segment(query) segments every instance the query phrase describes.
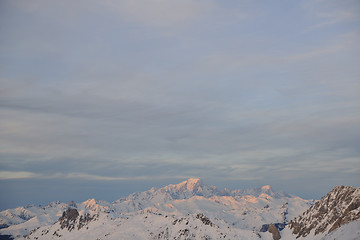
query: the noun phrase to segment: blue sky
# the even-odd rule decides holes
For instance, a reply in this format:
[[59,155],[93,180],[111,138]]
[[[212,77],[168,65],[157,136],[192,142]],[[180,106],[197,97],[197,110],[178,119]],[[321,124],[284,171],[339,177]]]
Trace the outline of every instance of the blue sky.
[[112,201],[131,192],[178,182],[190,177],[199,177],[206,183],[221,187],[236,188],[254,187],[269,184],[276,188],[308,198],[319,198],[336,185],[358,185],[360,181],[360,67],[360,3],[356,1],[255,1],[171,0],[36,1],[6,0],[0,2],[0,191],[9,193],[0,199],[1,209],[29,203],[46,203],[53,200],[72,200],[81,201],[91,197]]

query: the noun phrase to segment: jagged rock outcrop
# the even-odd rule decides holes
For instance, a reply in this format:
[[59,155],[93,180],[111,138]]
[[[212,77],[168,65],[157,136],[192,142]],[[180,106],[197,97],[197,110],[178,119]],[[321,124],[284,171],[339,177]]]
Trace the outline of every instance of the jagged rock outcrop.
[[203,224],[207,225],[214,226],[214,225],[210,220],[208,217],[201,213],[200,213],[196,215],[196,219],[200,219],[201,220]]
[[59,222],[62,229],[66,228],[70,231],[74,229],[76,224],[76,221],[79,215],[77,209],[66,209],[68,210],[64,211],[62,217],[59,218]]
[[315,235],[323,233],[329,233],[343,225],[356,220],[360,219],[360,188],[337,186],[319,201],[318,201],[305,212],[301,215],[290,221],[289,226],[293,234],[297,235],[297,237],[305,237],[311,233]]
[[78,230],[85,226],[87,223],[91,221],[96,219],[98,216],[99,215],[94,215],[92,216],[88,213],[83,216],[80,216],[79,222],[78,225]]
[[61,228],[62,229],[66,228],[67,229],[70,231],[71,231],[76,228],[79,230],[80,229],[86,225],[89,222],[93,220],[97,217],[97,215],[93,215],[93,216],[88,213],[85,214],[80,216],[79,212],[75,209],[70,208],[63,212],[62,218],[61,216],[58,221],[59,221]]
[[271,234],[272,233],[273,238],[274,240],[278,240],[282,238],[281,237],[280,233],[278,229],[274,224],[270,224],[268,230]]
[[[156,234],[157,233],[150,233],[151,239],[157,240],[162,239],[176,239],[180,240],[191,239],[204,239],[208,240],[213,239],[238,239],[233,236],[229,238],[225,237],[230,233],[229,228],[222,228],[210,220],[207,216],[202,213],[197,213],[199,214],[190,215],[183,217],[174,219],[171,225],[173,226],[166,225],[160,228],[162,230]],[[212,219],[218,221],[222,224],[226,223],[218,219]],[[165,218],[173,218],[171,217],[165,216]],[[162,216],[161,214],[157,216]],[[151,213],[152,215],[155,213]]]
[[263,224],[260,230],[260,232],[268,232],[272,233],[273,237],[274,240],[279,240],[281,238],[280,231],[284,229],[286,225],[286,223],[273,223],[269,224]]

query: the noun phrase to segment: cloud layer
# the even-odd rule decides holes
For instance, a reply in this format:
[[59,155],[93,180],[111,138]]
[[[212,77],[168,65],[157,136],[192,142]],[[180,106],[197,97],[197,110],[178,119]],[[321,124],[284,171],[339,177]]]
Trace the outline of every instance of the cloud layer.
[[[233,186],[267,184],[309,197],[318,197],[318,189],[324,189],[324,193],[334,185],[345,184],[358,185],[360,169],[360,98],[358,92],[360,85],[359,11],[360,5],[357,1],[307,1],[299,3],[272,3],[200,1],[141,1],[69,1],[53,2],[39,1],[2,1],[0,9],[0,97],[0,186],[5,189],[9,182],[25,178],[30,181],[85,180],[95,182],[154,181],[158,184],[189,177],[200,177],[209,182]],[[12,187],[15,196],[21,195],[18,185]],[[305,188],[305,182],[311,182],[313,187]]]

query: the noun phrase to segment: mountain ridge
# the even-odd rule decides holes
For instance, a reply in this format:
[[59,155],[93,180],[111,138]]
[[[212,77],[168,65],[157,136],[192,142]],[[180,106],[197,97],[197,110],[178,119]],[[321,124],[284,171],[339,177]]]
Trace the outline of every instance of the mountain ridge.
[[[313,200],[307,200],[286,193],[273,191],[270,185],[266,185],[258,188],[230,190],[225,189],[220,190],[213,186],[206,185],[199,178],[190,178],[177,184],[170,184],[161,188],[152,188],[143,192],[137,192],[111,202],[91,198],[83,202],[77,203],[70,201],[69,203],[53,202],[44,207],[33,206],[10,209],[0,212],[0,224],[4,224],[4,228],[0,230],[0,235],[13,235],[17,239],[90,239],[96,236],[100,239],[215,239],[281,239],[290,239],[297,236],[291,232],[288,224],[315,205]],[[326,236],[325,232],[317,236]],[[300,238],[311,239],[301,235]],[[340,231],[334,230],[334,235]],[[355,197],[359,195],[355,190]],[[346,229],[340,225],[341,230]],[[352,208],[357,208],[356,203]]]

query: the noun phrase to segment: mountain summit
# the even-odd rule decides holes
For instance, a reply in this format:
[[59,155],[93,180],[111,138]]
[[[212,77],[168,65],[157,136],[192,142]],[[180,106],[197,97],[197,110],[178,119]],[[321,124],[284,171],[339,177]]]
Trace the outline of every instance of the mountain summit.
[[160,189],[161,192],[165,192],[170,194],[171,195],[173,199],[186,199],[195,196],[201,196],[208,197],[213,196],[219,193],[216,187],[204,185],[202,181],[200,179],[196,178],[189,178],[189,179],[180,183],[175,185],[171,184],[165,187]]
[[198,178],[189,178],[189,179],[180,183],[176,185],[168,185],[172,187],[173,187],[178,190],[182,190],[186,189],[187,191],[196,192],[203,190],[200,188],[205,186],[203,185],[202,181]]

